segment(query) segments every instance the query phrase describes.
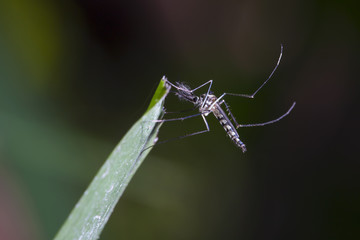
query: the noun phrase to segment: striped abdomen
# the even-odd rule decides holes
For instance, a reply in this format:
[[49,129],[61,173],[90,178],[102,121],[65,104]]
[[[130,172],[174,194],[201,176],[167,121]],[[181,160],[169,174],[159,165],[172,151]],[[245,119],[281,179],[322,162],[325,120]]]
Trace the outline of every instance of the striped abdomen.
[[244,153],[246,151],[246,147],[245,145],[240,139],[235,127],[233,125],[229,119],[226,114],[223,110],[218,104],[212,111],[215,116],[223,127],[227,134],[230,138],[237,146],[241,148]]

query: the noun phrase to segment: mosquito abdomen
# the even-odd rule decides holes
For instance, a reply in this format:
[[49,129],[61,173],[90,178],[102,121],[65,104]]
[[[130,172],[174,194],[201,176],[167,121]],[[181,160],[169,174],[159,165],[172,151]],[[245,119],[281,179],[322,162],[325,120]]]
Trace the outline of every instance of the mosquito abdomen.
[[235,127],[233,125],[220,106],[217,106],[213,112],[215,116],[223,127],[227,134],[234,143],[240,148],[241,148],[242,152],[244,152],[246,151],[246,147],[245,145],[240,139]]

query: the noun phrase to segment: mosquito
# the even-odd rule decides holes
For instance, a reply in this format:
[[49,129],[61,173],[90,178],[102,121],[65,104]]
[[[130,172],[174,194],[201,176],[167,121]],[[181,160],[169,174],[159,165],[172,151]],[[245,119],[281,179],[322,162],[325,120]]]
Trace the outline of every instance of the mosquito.
[[[253,99],[260,89],[267,83],[274,73],[279,65],[283,52],[283,48],[282,44],[279,58],[275,67],[269,76],[257,90],[252,94],[223,93],[219,98],[213,95],[211,91],[213,80],[210,80],[199,86],[193,89],[184,83],[178,82],[174,84],[169,81],[164,77],[167,84],[176,89],[175,95],[180,99],[191,103],[194,105],[194,109],[198,109],[200,113],[184,117],[179,118],[155,120],[155,122],[166,122],[183,120],[199,116],[201,116],[205,124],[206,128],[205,130],[196,132],[179,137],[177,139],[183,138],[209,132],[210,130],[206,117],[212,112],[224,129],[227,134],[237,147],[241,149],[243,153],[247,151],[245,144],[240,139],[237,129],[241,127],[254,127],[268,125],[277,122],[289,114],[297,103],[295,101],[286,113],[273,120],[261,123],[249,124],[238,124],[234,116],[231,112],[228,105],[223,98],[227,95]],[[206,93],[198,96],[194,92],[207,85],[209,85]],[[224,105],[228,114],[233,121],[233,124],[222,107]]]

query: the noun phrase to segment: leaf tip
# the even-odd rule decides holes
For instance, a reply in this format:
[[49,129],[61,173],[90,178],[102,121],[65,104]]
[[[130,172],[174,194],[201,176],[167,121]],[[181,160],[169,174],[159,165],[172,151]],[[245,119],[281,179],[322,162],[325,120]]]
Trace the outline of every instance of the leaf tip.
[[159,102],[164,100],[165,96],[166,97],[170,90],[170,87],[166,83],[167,79],[165,75],[164,75],[161,80],[155,92],[147,110],[148,111],[155,105]]

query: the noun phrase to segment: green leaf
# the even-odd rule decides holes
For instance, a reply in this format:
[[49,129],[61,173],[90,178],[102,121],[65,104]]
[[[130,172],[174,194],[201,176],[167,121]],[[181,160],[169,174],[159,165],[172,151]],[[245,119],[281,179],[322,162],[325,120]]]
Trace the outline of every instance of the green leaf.
[[163,114],[162,108],[164,100],[169,90],[166,86],[163,77],[153,97],[148,110],[133,126],[127,133],[116,147],[94,178],[88,188],[83,195],[72,211],[62,227],[55,237],[56,240],[65,239],[67,240],[72,239],[98,239],[114,208],[127,186],[132,177],[148,153],[154,143],[160,125],[151,121],[157,119]]

